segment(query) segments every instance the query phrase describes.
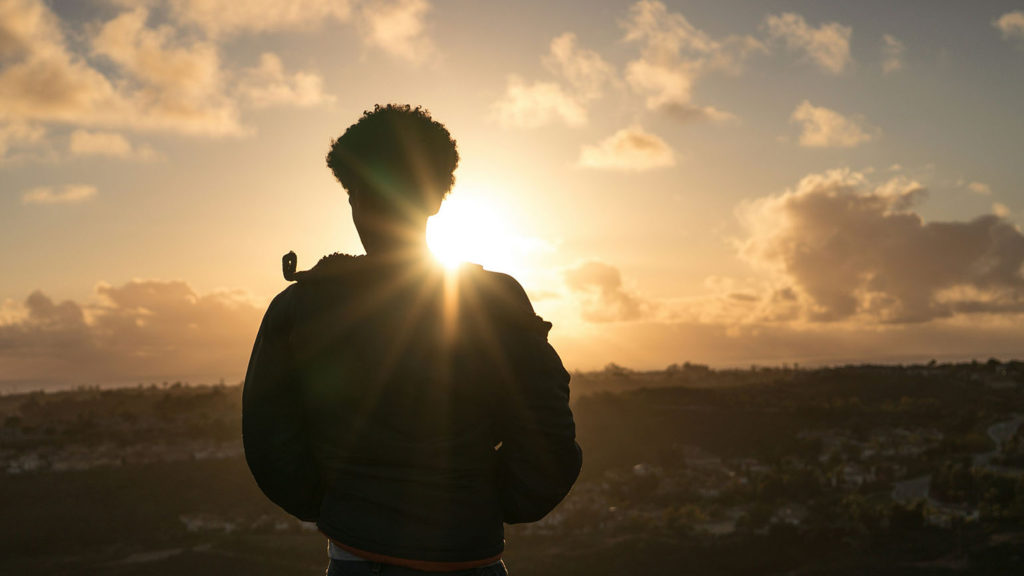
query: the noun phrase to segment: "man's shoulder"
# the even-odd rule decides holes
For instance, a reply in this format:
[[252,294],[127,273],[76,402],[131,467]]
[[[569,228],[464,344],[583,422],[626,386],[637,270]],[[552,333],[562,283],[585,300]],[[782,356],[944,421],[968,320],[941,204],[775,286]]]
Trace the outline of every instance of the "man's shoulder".
[[481,312],[492,320],[496,320],[503,324],[510,325],[546,336],[551,327],[550,323],[537,316],[525,290],[517,280],[509,274],[488,270],[477,264],[465,264],[463,289],[468,289],[469,297],[466,303],[477,308],[473,312]]
[[269,304],[265,313],[265,321],[271,321],[275,323],[279,323],[290,317],[294,307],[294,303],[296,284],[290,284],[273,297]]
[[306,283],[347,277],[357,273],[366,267],[366,257],[341,253],[334,253],[322,257],[315,266],[306,271],[295,273],[295,279],[300,283]]
[[494,303],[527,308],[532,312],[532,306],[522,285],[512,276],[505,273],[488,270],[481,265],[467,262],[463,267],[464,271],[462,275],[465,283],[472,289],[495,300]]
[[278,293],[269,308],[292,311],[300,303],[311,299],[318,300],[325,292],[330,292],[340,285],[347,285],[361,276],[366,267],[365,257],[339,253],[335,253],[323,257],[309,270],[295,272],[285,277],[292,282]]

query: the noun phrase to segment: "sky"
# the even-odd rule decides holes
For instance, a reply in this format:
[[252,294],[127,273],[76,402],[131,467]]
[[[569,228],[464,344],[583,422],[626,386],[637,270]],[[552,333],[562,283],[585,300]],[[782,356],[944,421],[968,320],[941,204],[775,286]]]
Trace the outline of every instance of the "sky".
[[454,191],[429,226],[430,243],[441,257],[473,261],[519,279],[539,314],[555,324],[549,338],[570,370],[598,369],[610,363],[648,370],[688,361],[723,366],[1020,358],[1024,332],[1024,167],[1024,2],[609,1],[335,0],[0,0],[0,297],[0,383],[19,386],[240,379],[261,317],[270,299],[284,287],[279,256],[295,249],[302,269],[331,252],[362,253],[344,193],[323,162],[330,142],[377,102],[422,105],[454,135],[461,155]]

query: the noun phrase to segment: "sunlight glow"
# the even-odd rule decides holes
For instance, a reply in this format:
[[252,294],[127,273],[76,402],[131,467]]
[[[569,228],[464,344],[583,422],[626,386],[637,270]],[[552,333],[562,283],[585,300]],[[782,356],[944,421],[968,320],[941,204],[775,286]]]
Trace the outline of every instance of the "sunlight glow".
[[511,273],[521,270],[521,256],[524,251],[525,239],[513,233],[509,219],[492,204],[465,191],[455,192],[443,203],[440,211],[428,221],[427,232],[428,246],[438,260],[451,269],[465,261],[483,265],[486,269]]

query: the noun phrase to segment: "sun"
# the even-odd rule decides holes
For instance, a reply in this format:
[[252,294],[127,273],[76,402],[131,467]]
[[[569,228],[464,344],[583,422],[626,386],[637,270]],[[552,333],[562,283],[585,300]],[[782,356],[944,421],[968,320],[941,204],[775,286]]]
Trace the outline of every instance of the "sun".
[[427,242],[432,253],[445,267],[453,268],[464,262],[479,264],[490,270],[512,272],[517,266],[515,235],[511,232],[508,220],[495,207],[479,197],[462,191],[451,195],[443,204],[438,214],[430,218],[427,227]]

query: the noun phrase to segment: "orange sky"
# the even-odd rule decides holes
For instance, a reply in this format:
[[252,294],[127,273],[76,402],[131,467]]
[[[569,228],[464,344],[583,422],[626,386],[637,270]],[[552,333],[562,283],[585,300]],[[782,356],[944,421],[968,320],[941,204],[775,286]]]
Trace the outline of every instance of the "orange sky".
[[325,0],[238,2],[219,0],[82,1],[0,0],[0,255],[7,268],[0,281],[0,383],[96,383],[146,380],[240,378],[263,308],[283,286],[279,255],[295,249],[304,268],[331,251],[361,252],[342,191],[323,164],[328,143],[376,102],[423,104],[452,131],[462,155],[455,191],[430,230],[438,250],[517,276],[554,329],[550,336],[569,368],[592,369],[611,362],[644,369],[691,361],[721,365],[919,360],[1019,355],[1024,304],[1024,208],[1018,152],[1024,148],[1024,12],[1013,2],[968,3],[624,1],[481,3],[468,0]]

